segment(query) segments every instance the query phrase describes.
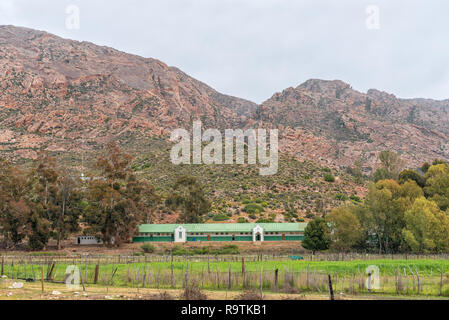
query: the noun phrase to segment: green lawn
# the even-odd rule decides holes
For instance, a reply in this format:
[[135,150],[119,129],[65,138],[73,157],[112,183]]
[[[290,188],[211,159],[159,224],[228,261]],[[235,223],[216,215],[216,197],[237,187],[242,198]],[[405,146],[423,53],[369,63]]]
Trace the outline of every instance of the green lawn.
[[[281,290],[319,292],[325,292],[327,288],[327,275],[331,274],[336,290],[353,294],[369,292],[364,286],[367,276],[365,271],[368,266],[378,266],[380,273],[380,288],[370,294],[396,294],[407,295],[418,294],[432,296],[449,295],[449,260],[394,260],[383,259],[379,260],[329,261],[271,261],[245,262],[245,274],[242,273],[242,262],[193,261],[177,262],[160,262],[117,264],[100,264],[97,285],[104,285],[115,287],[178,288],[182,288],[186,280],[195,282],[204,289],[224,290],[230,287],[238,289],[244,286],[256,289],[262,287],[267,291]],[[31,278],[40,279],[41,265],[17,264],[13,266],[5,264],[4,273],[10,278]],[[95,263],[77,265],[87,287],[94,284]],[[66,270],[69,264],[63,263],[55,265],[52,278],[56,281],[64,281]],[[44,277],[49,267],[45,264],[44,271]],[[420,285],[418,290],[418,278],[415,271],[418,271]],[[278,277],[275,281],[276,268]]]

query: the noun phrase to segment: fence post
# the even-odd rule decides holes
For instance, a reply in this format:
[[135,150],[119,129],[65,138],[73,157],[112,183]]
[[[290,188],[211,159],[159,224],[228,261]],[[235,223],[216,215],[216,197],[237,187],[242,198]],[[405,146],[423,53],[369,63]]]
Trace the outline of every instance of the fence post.
[[328,278],[329,294],[329,298],[330,300],[334,300],[334,294],[332,286],[332,283],[331,276],[332,275],[328,274]]
[[94,284],[97,284],[99,272],[99,265],[98,263],[95,267],[94,280]]
[[171,287],[174,288],[175,286],[174,278],[174,274],[173,263],[171,265]]
[[188,269],[189,271],[188,267],[188,263],[187,266],[185,274],[185,289],[189,288],[188,287]]
[[246,285],[245,284],[246,277],[245,274],[245,261],[243,256],[242,259],[242,289],[244,289]]
[[81,270],[79,270],[81,283],[83,288],[83,291],[86,291],[85,287],[84,280]]
[[229,263],[228,278],[228,285],[229,291],[232,287],[231,276],[231,266]]
[[368,288],[367,288],[370,293],[372,288],[371,283],[371,277],[372,275],[370,271],[368,274]]
[[208,270],[209,275],[210,273],[210,265],[209,264],[210,256],[208,253],[208,264],[207,262]]
[[41,265],[41,288],[43,294],[44,292],[44,276],[43,265]]
[[415,267],[416,274],[417,280],[417,292],[418,296],[420,292],[420,287],[421,283],[420,282],[420,278],[418,270],[416,266]]
[[278,291],[278,270],[276,267],[275,272],[275,290]]
[[52,276],[55,266],[55,262],[53,262],[50,268],[49,272],[47,276],[47,280],[52,280]]

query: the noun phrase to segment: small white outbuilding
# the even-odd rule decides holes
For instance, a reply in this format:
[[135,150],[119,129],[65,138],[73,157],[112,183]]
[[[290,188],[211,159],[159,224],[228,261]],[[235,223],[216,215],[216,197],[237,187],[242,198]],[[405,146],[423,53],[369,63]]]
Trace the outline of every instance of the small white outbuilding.
[[102,240],[98,239],[94,236],[77,236],[75,239],[77,245],[98,245],[103,243]]

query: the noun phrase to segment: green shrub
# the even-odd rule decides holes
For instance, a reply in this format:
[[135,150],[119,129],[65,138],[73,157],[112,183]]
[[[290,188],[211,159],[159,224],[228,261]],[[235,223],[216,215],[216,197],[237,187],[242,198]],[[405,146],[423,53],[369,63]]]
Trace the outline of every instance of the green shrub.
[[336,194],[335,198],[338,200],[343,201],[347,200],[347,196],[343,194],[339,193],[337,194]]
[[189,251],[188,254],[201,255],[205,255],[211,253],[211,248],[209,247],[203,247],[201,248],[194,248]]
[[226,245],[219,249],[217,250],[218,254],[238,254],[240,253],[238,248],[237,245]]
[[155,248],[154,245],[150,244],[143,244],[141,247],[142,250],[146,253],[153,253],[155,252]]
[[324,180],[327,182],[335,182],[335,177],[331,174],[329,173],[324,175]]
[[[183,256],[186,255],[205,255],[212,254],[210,255],[231,254],[238,254],[240,253],[237,246],[235,245],[225,245],[224,247],[218,248],[205,247],[197,248],[184,248],[180,246],[174,246],[173,249],[173,255]],[[170,250],[166,250],[167,253],[170,253]]]
[[223,214],[216,214],[218,215],[214,215],[212,219],[214,220],[212,221],[225,221],[229,219],[229,217],[227,215]]
[[243,209],[243,211],[248,213],[251,214],[264,212],[264,208],[261,205],[253,203],[249,203],[251,204],[247,204]]
[[357,202],[361,202],[361,201],[360,197],[359,197],[355,195],[351,195],[349,198],[353,201]]
[[306,214],[306,218],[308,218],[309,219],[314,217],[314,214],[309,210],[311,209],[307,209]]
[[[189,254],[187,250],[184,248],[178,245],[177,245],[175,246],[174,246],[171,252],[174,255],[185,255]],[[168,251],[170,252],[169,249]]]
[[242,217],[239,217],[237,221],[239,223],[247,223],[248,222],[246,218]]

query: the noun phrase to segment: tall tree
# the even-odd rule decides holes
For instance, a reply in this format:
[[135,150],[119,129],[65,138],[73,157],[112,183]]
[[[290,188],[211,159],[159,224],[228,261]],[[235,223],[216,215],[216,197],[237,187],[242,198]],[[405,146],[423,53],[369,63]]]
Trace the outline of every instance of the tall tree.
[[109,143],[106,147],[106,155],[98,158],[95,167],[98,173],[90,179],[88,186],[88,204],[84,210],[84,216],[89,225],[87,232],[98,237],[107,245],[115,244],[117,247],[122,243],[130,240],[137,229],[137,225],[143,221],[147,208],[146,202],[153,189],[145,187],[148,185],[138,180],[134,173],[130,168],[132,157],[121,150],[116,143]]
[[8,162],[0,158],[0,234],[2,234],[7,248],[10,247],[14,247],[20,243],[27,235],[27,228],[28,218],[30,214],[30,203],[28,198],[30,186],[29,176],[19,167],[14,167]]
[[330,241],[330,234],[328,225],[323,217],[316,217],[308,223],[305,229],[304,234],[304,238],[302,242],[302,246],[306,249],[312,251],[312,254],[315,254],[316,251],[320,251],[329,249]]
[[425,186],[426,182],[425,178],[417,172],[413,170],[403,170],[399,175],[399,180],[398,180],[401,184],[409,180],[412,180],[416,182],[421,188]]
[[362,172],[363,164],[363,159],[361,158],[359,158],[355,160],[352,168],[349,167],[347,171],[354,177],[354,181],[359,184],[363,183],[363,170]]
[[54,236],[57,241],[57,246],[58,250],[61,249],[61,241],[66,238],[71,234],[79,230],[79,218],[82,212],[82,209],[80,204],[82,200],[82,191],[80,188],[81,182],[77,175],[66,171],[59,174],[56,184],[57,185],[56,204],[58,208],[51,217],[53,232]]
[[39,154],[37,159],[33,162],[33,166],[30,171],[30,181],[31,191],[29,196],[31,201],[30,211],[28,222],[29,227],[27,230],[28,244],[31,249],[39,250],[45,248],[52,234],[51,220],[58,210],[57,202],[56,198],[57,194],[57,187],[56,183],[58,178],[58,173],[56,167],[56,159],[44,152]]
[[380,180],[389,179],[397,179],[404,165],[404,163],[400,156],[395,151],[386,150],[379,153],[379,159],[381,163],[381,167],[377,169],[375,173],[374,180],[376,182]]
[[339,207],[341,208],[333,209],[326,217],[326,221],[329,223],[331,232],[330,231],[331,239],[331,248],[337,251],[341,252],[345,252],[351,249],[359,242],[362,237],[362,232],[361,225],[356,215],[351,212],[350,208],[346,207]]
[[449,166],[445,163],[440,163],[431,166],[428,170],[425,176],[426,178],[426,186],[424,189],[426,196],[437,203],[441,210],[446,211],[449,207]]
[[444,252],[448,252],[449,248],[449,240],[448,236],[449,232],[449,217],[439,209],[436,203],[428,200],[423,197],[416,199],[412,206],[405,214],[406,227],[403,230],[403,234],[405,242],[412,251],[416,253],[423,253],[434,252],[439,253]]
[[404,200],[399,200],[402,195],[402,188],[395,180],[382,180],[370,186],[369,191],[366,197],[365,204],[368,209],[366,213],[369,217],[366,218],[371,221],[371,230],[368,232],[377,239],[379,253],[388,253],[393,252],[400,247],[402,239],[401,231],[404,226],[404,222],[403,217],[406,207],[404,207]]
[[166,200],[166,204],[170,207],[176,209],[181,209],[182,213],[179,218],[179,221],[183,223],[198,223],[202,221],[202,217],[210,210],[210,203],[206,198],[202,187],[195,178],[188,176],[181,176],[176,182],[173,188],[173,194]]

